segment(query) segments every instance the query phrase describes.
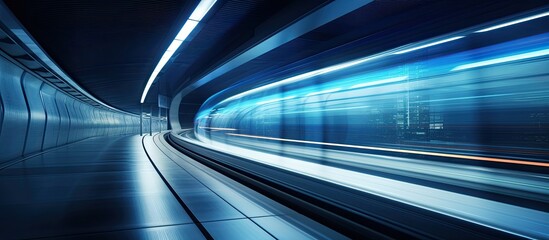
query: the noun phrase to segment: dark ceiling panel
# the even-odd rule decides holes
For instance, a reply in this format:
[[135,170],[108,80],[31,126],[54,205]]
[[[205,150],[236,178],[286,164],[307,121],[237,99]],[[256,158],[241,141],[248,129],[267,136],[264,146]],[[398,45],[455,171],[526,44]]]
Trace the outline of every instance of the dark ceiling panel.
[[85,1],[63,0],[49,1],[7,0],[6,3],[29,32],[60,67],[80,85],[86,90],[99,99],[115,107],[134,112],[138,112],[139,102],[143,87],[165,46],[173,37],[182,20],[195,5],[196,1],[165,0],[155,1],[138,0],[126,1],[94,0]]
[[[62,69],[81,86],[97,98],[117,108],[136,113],[140,111],[139,100],[146,82],[161,56],[185,20],[197,4],[198,0],[185,1],[177,0],[116,0],[61,0],[53,1],[5,0],[6,4],[35,39]],[[200,31],[189,44],[183,44],[178,57],[173,63],[168,65],[171,71],[164,71],[165,79],[170,79],[165,88],[160,90],[165,94],[182,82],[185,78],[199,73],[230,53],[254,35],[255,27],[268,20],[272,15],[289,6],[301,10],[300,15],[327,0],[292,1],[288,0],[219,0],[195,32]],[[150,96],[156,96],[157,86],[152,86]],[[293,20],[286,18],[283,22]]]

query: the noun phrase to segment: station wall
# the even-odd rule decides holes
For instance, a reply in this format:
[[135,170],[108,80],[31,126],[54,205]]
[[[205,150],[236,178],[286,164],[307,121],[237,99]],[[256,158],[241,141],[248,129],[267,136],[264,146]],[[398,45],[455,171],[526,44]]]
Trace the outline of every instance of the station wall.
[[[140,123],[139,116],[101,109],[74,98],[53,87],[4,58],[0,56],[0,164],[42,151],[91,137],[109,135],[140,134]],[[149,132],[150,119],[143,119],[143,133]],[[158,131],[159,127],[165,130],[165,125],[159,124],[157,120],[153,119],[153,131]]]

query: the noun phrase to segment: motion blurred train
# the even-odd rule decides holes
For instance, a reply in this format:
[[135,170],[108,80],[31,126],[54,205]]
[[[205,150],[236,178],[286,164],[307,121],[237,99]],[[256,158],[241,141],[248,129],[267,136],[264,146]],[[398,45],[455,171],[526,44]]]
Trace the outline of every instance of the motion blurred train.
[[262,86],[249,86],[250,90],[228,97],[213,96],[204,103],[195,118],[195,136],[203,142],[217,142],[253,147],[255,142],[276,147],[277,151],[283,151],[285,146],[306,146],[321,149],[343,149],[347,151],[392,151],[396,149],[419,150],[432,153],[457,153],[469,156],[503,156],[521,159],[549,160],[549,12],[540,12],[472,28],[388,51],[281,79]]

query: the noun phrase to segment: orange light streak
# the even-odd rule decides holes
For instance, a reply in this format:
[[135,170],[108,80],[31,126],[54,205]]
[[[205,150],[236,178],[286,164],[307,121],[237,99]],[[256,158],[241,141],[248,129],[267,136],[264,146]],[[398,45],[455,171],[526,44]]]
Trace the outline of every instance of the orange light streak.
[[412,154],[433,156],[455,158],[473,160],[515,164],[535,166],[545,167],[549,167],[549,163],[518,160],[498,158],[466,155],[454,154],[431,152],[412,150],[397,149],[376,147],[355,145],[332,143],[310,141],[290,139],[276,138],[243,134],[227,133],[227,135],[243,137],[261,139],[291,142],[330,146],[354,148],[361,149],[382,151],[391,152],[405,153]]

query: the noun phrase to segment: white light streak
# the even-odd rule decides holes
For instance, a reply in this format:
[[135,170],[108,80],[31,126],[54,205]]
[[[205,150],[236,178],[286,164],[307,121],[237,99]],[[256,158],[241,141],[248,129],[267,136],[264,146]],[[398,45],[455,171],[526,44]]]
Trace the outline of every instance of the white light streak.
[[268,100],[256,103],[258,104],[256,105],[260,105],[270,103],[281,101],[282,101],[295,98],[297,96],[287,96],[289,97],[285,97],[276,99]]
[[542,50],[526,53],[511,56],[499,58],[471,63],[458,66],[452,69],[451,71],[455,71],[474,68],[487,66],[502,63],[514,61],[521,60],[549,55],[549,49],[545,49],[543,50]]
[[466,37],[464,36],[457,36],[451,38],[445,39],[431,43],[408,49],[403,50],[393,53],[396,54],[401,54],[406,53],[417,50],[421,49],[426,48],[437,45],[452,41]]
[[408,76],[398,76],[400,77],[396,77],[385,79],[358,84],[352,86],[351,89],[358,88],[373,86],[385,84],[398,82],[401,81],[408,79]]
[[186,21],[184,25],[178,33],[174,40],[177,40],[184,41],[190,34],[198,24],[200,22],[192,20],[190,20],[190,19]]
[[182,43],[183,41],[175,39],[175,40],[172,41],[172,42],[166,51],[168,51],[175,52],[179,47]]
[[244,97],[245,96],[262,91],[284,85],[297,82],[311,78],[320,75],[332,72],[343,69],[363,63],[385,56],[385,54],[381,54],[383,55],[379,55],[368,57],[362,58],[355,60],[339,64],[324,68],[316,70],[298,75],[276,82],[246,91],[228,98],[224,100],[220,103]]
[[[308,176],[336,184],[401,202],[432,211],[461,219],[520,236],[526,236],[530,238],[546,238],[547,212],[536,210],[467,195],[406,182],[359,172],[287,157],[248,149],[215,141],[204,140],[200,141],[187,138],[182,138],[187,141],[216,150],[242,157],[247,159]],[[246,136],[242,134],[232,134],[226,133],[227,135]]]
[[474,32],[478,33],[491,31],[497,29],[502,28],[520,23],[532,20],[543,17],[549,16],[549,12],[546,12],[532,16],[520,19],[505,23],[497,25],[483,29]]
[[336,88],[332,89],[326,90],[310,93],[305,96],[310,96],[323,94],[336,92],[341,90],[341,88]]
[[227,135],[251,138],[270,140],[289,142],[304,143],[309,144],[330,146],[351,148],[382,151],[413,154],[434,156],[441,157],[457,158],[480,161],[485,161],[505,163],[510,163],[514,164],[536,166],[545,167],[549,167],[549,163],[541,162],[519,160],[498,158],[456,154],[423,151],[400,149],[387,148],[356,145],[334,143],[300,140],[269,137],[252,135],[242,134],[226,133]]
[[217,130],[231,131],[235,131],[238,129],[232,128],[224,128],[208,127],[198,127],[201,129]]

